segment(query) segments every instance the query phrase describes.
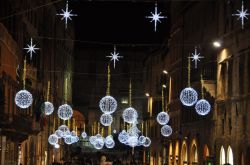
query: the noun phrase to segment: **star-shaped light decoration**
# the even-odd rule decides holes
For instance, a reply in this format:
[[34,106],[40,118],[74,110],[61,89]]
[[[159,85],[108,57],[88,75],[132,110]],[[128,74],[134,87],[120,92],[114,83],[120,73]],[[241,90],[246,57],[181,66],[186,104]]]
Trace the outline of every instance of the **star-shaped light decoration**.
[[62,13],[56,15],[60,15],[64,17],[61,18],[61,20],[65,19],[65,28],[67,29],[68,18],[70,20],[72,20],[71,16],[77,16],[77,14],[71,14],[72,10],[69,10],[68,7],[68,0],[66,3],[66,8],[64,11],[62,8]]
[[200,56],[200,53],[197,52],[197,48],[195,46],[195,52],[191,54],[193,55],[190,57],[188,57],[193,59],[191,60],[195,62],[195,68],[197,68],[197,62],[200,61],[200,58],[204,58],[204,56]]
[[111,58],[111,61],[114,61],[114,69],[115,67],[116,61],[119,61],[119,58],[123,58],[123,56],[119,56],[119,53],[116,52],[116,46],[114,46],[114,52],[110,54],[112,55],[110,56],[105,56]]
[[235,14],[232,14],[232,16],[238,16],[238,19],[237,20],[241,19],[242,29],[244,29],[244,25],[245,19],[248,19],[248,17],[246,16],[250,15],[250,13],[247,13],[248,9],[244,9],[244,2],[242,1],[241,11],[239,10],[236,11],[239,13]]
[[23,49],[27,50],[27,53],[30,53],[30,58],[32,61],[32,57],[33,53],[36,53],[36,50],[40,49],[35,47],[37,45],[33,45],[33,40],[31,37],[30,45],[27,44],[28,47]]
[[157,22],[160,22],[161,23],[160,19],[167,18],[167,16],[161,16],[160,17],[161,13],[160,11],[158,14],[157,3],[155,3],[155,9],[154,14],[152,11],[151,14],[153,16],[146,16],[146,18],[148,18],[152,19],[151,22],[155,21],[154,22],[154,30],[156,33],[157,29]]

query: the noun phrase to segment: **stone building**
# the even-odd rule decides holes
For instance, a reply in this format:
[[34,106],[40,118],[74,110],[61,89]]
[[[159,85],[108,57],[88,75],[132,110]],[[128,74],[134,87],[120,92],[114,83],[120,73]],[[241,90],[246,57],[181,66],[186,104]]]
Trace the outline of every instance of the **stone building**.
[[[249,164],[249,134],[248,122],[249,114],[247,110],[249,109],[249,56],[249,22],[245,22],[245,28],[241,30],[241,22],[231,15],[241,8],[241,2],[235,1],[224,1],[219,1],[185,2],[175,2],[171,3],[171,30],[169,39],[167,44],[168,50],[166,51],[155,52],[145,63],[145,69],[149,70],[145,78],[146,89],[149,93],[151,102],[153,108],[148,111],[157,112],[159,108],[155,108],[154,104],[161,95],[160,88],[163,83],[166,83],[168,96],[165,98],[168,102],[170,118],[170,124],[173,129],[173,134],[167,138],[161,137],[164,144],[161,151],[151,149],[152,156],[151,161],[164,163],[176,165],[193,164]],[[206,116],[200,116],[196,114],[194,107],[188,108],[182,105],[179,99],[180,92],[187,86],[187,76],[188,58],[189,54],[194,52],[195,46],[203,57],[199,63],[196,70],[192,61],[191,65],[191,86],[197,91],[200,99],[201,89],[200,75],[202,74],[204,80],[202,84],[204,89],[205,97],[210,102],[212,109],[210,113]],[[151,131],[151,136],[155,136],[155,132],[160,136],[160,131],[159,127],[155,121],[151,121],[151,126],[155,131]],[[221,47],[214,47],[213,41],[217,41],[222,44]],[[249,8],[250,3],[246,2],[245,8]],[[162,73],[163,69],[167,71],[168,75]],[[155,139],[156,144],[159,139]]]
[[[49,145],[47,140],[49,135],[57,128],[62,121],[55,120],[56,112],[52,116],[46,117],[41,111],[42,102],[46,100],[48,81],[51,83],[49,100],[54,104],[55,110],[65,101],[64,93],[66,84],[68,84],[67,89],[67,102],[71,104],[71,92],[72,74],[73,58],[72,58],[74,43],[70,40],[66,41],[65,39],[74,39],[74,31],[71,25],[66,31],[63,23],[56,15],[57,11],[55,6],[60,7],[54,2],[49,0],[41,1],[34,1],[26,0],[13,3],[14,2],[8,0],[4,1],[0,1],[0,72],[1,104],[1,130],[0,134],[1,140],[1,165],[34,164],[48,165],[54,161],[62,161],[66,154],[61,150],[55,150],[53,146]],[[32,106],[27,109],[19,109],[15,104],[14,99],[16,92],[22,88],[22,80],[23,64],[26,56],[27,62],[27,66],[26,87],[33,95],[34,100]],[[33,38],[33,42],[39,49],[33,55],[32,60],[23,48],[30,42],[30,38]]]

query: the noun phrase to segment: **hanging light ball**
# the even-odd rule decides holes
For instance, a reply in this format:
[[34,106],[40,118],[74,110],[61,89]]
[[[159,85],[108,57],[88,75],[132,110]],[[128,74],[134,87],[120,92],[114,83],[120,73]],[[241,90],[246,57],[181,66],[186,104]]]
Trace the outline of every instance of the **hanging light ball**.
[[59,149],[60,147],[60,145],[56,143],[55,146],[54,144],[55,149]]
[[55,136],[56,134],[59,139],[63,137],[63,132],[60,130],[56,130],[55,132]]
[[148,137],[146,137],[146,139],[143,145],[145,147],[149,147],[151,144],[151,139]]
[[50,102],[44,102],[43,104],[43,108],[45,115],[49,115],[53,113],[54,109],[54,107],[52,103]]
[[30,107],[33,101],[33,99],[32,95],[29,91],[25,90],[20,90],[17,94],[16,92],[15,99],[15,104],[19,107],[23,109]]
[[111,114],[115,112],[117,108],[117,101],[111,96],[106,96],[102,98],[99,103],[99,106],[102,112],[106,114]]
[[130,134],[139,134],[141,132],[137,127],[135,124],[134,126],[130,127],[132,128],[129,128],[127,132]]
[[107,144],[111,144],[114,140],[113,141],[113,136],[111,135],[107,136],[105,139],[105,143]]
[[118,140],[122,143],[126,143],[128,139],[129,135],[128,134],[124,129],[123,131],[119,133],[118,138]]
[[76,135],[77,137],[77,133],[74,131],[72,131],[71,134],[71,136],[75,137]]
[[100,123],[105,126],[110,126],[111,125],[113,121],[113,117],[109,114],[102,114],[100,118]]
[[90,136],[89,140],[92,145],[94,145],[97,138],[96,136]]
[[172,133],[172,128],[168,125],[164,125],[161,129],[161,134],[166,137],[169,137]]
[[58,117],[63,120],[67,120],[71,118],[73,114],[73,110],[72,110],[71,106],[68,105],[68,104],[64,104],[60,106],[58,110]]
[[198,101],[195,106],[196,112],[200,115],[204,116],[208,114],[209,113],[211,109],[211,105],[210,104],[207,100],[203,99],[202,99]]
[[64,142],[69,145],[70,145],[74,142],[72,137],[69,135],[70,136],[66,136],[64,139]]
[[68,127],[66,125],[62,125],[57,129],[60,130],[62,133],[62,137],[65,138],[67,136],[71,135],[71,134]]
[[118,132],[114,129],[113,132],[115,134]]
[[77,143],[79,141],[79,137],[77,136],[71,136],[72,140],[73,143]]
[[113,140],[109,143],[105,143],[106,148],[110,148],[108,149],[114,148],[115,144],[114,140]]
[[94,148],[98,149],[99,150],[103,148],[105,141],[104,143],[104,138],[102,137],[95,136],[97,137],[94,144]]
[[157,121],[160,125],[164,125],[168,123],[169,121],[169,116],[167,112],[162,112],[158,113],[157,117]]
[[57,135],[53,134],[49,136],[48,141],[51,145],[55,145],[58,141],[58,139]]
[[128,141],[127,139],[128,144],[130,147],[134,147],[137,146],[138,142],[138,136],[132,135],[133,136],[129,136]]
[[123,116],[124,121],[131,124],[137,121],[138,116],[137,112],[134,108],[130,107],[128,108],[126,108],[123,112],[122,116]]
[[86,132],[82,132],[81,136],[83,137],[81,138],[86,138],[87,137],[87,133]]
[[142,135],[141,135],[138,140],[139,144],[141,144],[141,145],[145,143],[146,141],[146,137]]
[[197,92],[192,88],[190,87],[188,87],[184,89],[181,91],[180,97],[180,101],[181,101],[183,105],[188,106],[192,106],[197,102],[198,96]]

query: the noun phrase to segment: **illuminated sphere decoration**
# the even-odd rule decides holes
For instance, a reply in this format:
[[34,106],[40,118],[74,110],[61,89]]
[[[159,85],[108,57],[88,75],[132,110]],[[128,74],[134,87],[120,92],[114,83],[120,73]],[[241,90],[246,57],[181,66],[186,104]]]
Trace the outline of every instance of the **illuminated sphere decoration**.
[[172,128],[168,125],[164,125],[161,129],[161,134],[166,137],[169,137],[172,133]]
[[54,109],[54,107],[52,103],[50,102],[44,102],[43,104],[43,108],[45,115],[49,115],[53,113]]
[[115,134],[118,132],[114,129],[113,132]]
[[151,139],[148,137],[146,137],[146,139],[143,145],[145,147],[149,147],[151,144]]
[[112,135],[110,135],[105,138],[105,142],[106,144],[110,144],[114,141]]
[[62,132],[62,137],[64,137],[68,135],[70,135],[70,133],[69,129],[66,125],[62,125],[57,129]]
[[122,116],[123,116],[124,121],[131,124],[137,121],[138,116],[137,112],[134,108],[130,107],[128,108],[126,108],[123,112]]
[[134,136],[129,136],[128,141],[127,139],[128,144],[130,147],[134,147],[137,146],[138,142],[138,137],[133,135]]
[[76,137],[74,136],[78,136],[77,135],[75,131],[72,131],[71,134],[71,136]]
[[94,148],[99,150],[103,148],[105,141],[104,143],[104,138],[102,137],[95,136],[97,137],[94,143]]
[[58,141],[58,139],[57,135],[53,134],[51,134],[48,139],[48,141],[51,145],[55,145]]
[[71,136],[67,136],[64,138],[64,142],[69,145],[73,143],[74,141],[72,137]]
[[99,103],[99,106],[101,110],[104,114],[111,114],[115,112],[117,108],[117,101],[111,96],[106,96],[102,98]]
[[141,135],[138,140],[139,144],[144,144],[146,141],[146,137],[142,135]]
[[168,123],[169,121],[169,116],[167,112],[162,112],[158,113],[157,117],[157,121],[160,125],[164,125]]
[[181,91],[180,97],[180,101],[181,101],[183,105],[188,106],[192,106],[197,102],[198,96],[197,92],[192,88],[190,87],[188,87],[184,89]]
[[72,117],[73,113],[73,111],[71,107],[71,106],[68,105],[68,104],[64,104],[60,106],[58,110],[58,117],[63,120],[68,120]]
[[32,95],[29,91],[25,90],[20,90],[17,94],[16,92],[15,99],[15,104],[19,107],[23,109],[30,107],[33,101],[33,99]]
[[93,146],[97,138],[96,136],[90,136],[89,141]]
[[102,114],[100,118],[100,123],[105,126],[110,126],[111,125],[113,121],[113,117],[109,114]]
[[71,136],[72,140],[73,143],[77,143],[79,141],[79,137],[77,136]]
[[59,149],[60,147],[60,145],[56,143],[55,146],[54,144],[55,149]]
[[106,148],[110,148],[108,149],[114,148],[115,144],[115,142],[113,141],[109,143],[105,143]]
[[195,106],[195,109],[198,114],[203,116],[207,115],[210,111],[211,110],[211,106],[207,100],[203,99],[202,99],[198,101]]
[[81,138],[86,138],[87,137],[87,133],[86,132],[82,132],[81,136],[83,137]]
[[58,138],[62,138],[63,136],[63,132],[60,130],[56,130],[55,132],[55,136],[56,134]]
[[129,137],[128,133],[124,130],[123,131],[119,133],[118,138],[118,140],[122,143],[126,143]]

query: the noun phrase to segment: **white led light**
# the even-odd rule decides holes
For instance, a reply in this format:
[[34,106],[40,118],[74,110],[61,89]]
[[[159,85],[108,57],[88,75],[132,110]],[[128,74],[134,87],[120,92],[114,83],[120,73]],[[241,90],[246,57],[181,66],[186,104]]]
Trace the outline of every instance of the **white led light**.
[[122,115],[125,122],[132,124],[133,123],[136,121],[137,121],[138,116],[137,112],[134,108],[130,107],[128,108],[127,108],[124,110]]
[[99,103],[100,110],[105,114],[111,114],[115,112],[117,108],[117,101],[111,96],[106,96],[102,98]]
[[55,146],[54,144],[55,149],[59,149],[60,147],[60,145],[56,143]]
[[54,109],[54,107],[52,103],[50,102],[44,102],[43,107],[43,108],[45,115],[49,115],[53,113]]
[[20,90],[17,94],[16,92],[15,100],[15,104],[19,107],[23,109],[30,107],[33,101],[33,99],[32,95],[29,91],[25,90]]
[[139,144],[143,145],[146,141],[146,137],[142,135],[141,135],[138,140]]
[[100,118],[100,123],[105,126],[110,126],[111,125],[113,121],[113,117],[109,114],[102,114]]
[[197,92],[192,88],[190,87],[188,87],[184,89],[181,91],[180,97],[180,101],[181,101],[183,105],[188,106],[192,106],[197,102],[198,96]]
[[63,136],[63,132],[60,130],[56,130],[55,132],[55,136],[56,134],[58,138],[62,138]]
[[146,139],[143,145],[145,147],[149,147],[151,144],[151,139],[148,137],[146,137]]
[[207,100],[203,99],[202,99],[198,101],[195,106],[196,112],[200,115],[204,116],[208,114],[210,112],[211,108],[211,106]]
[[58,109],[58,117],[63,120],[68,120],[72,117],[73,113],[73,111],[71,107],[67,104],[65,104],[61,105]]
[[130,147],[134,147],[137,146],[138,142],[138,136],[132,135],[131,137],[130,135],[127,141],[127,142]]
[[51,145],[55,145],[58,141],[58,139],[57,135],[53,134],[49,136],[48,141]]
[[129,135],[128,134],[124,129],[123,131],[119,133],[118,138],[118,140],[122,143],[126,143],[128,139]]
[[164,125],[168,123],[169,121],[169,116],[167,112],[162,112],[158,113],[157,117],[157,121],[160,125]]
[[87,133],[86,132],[82,132],[81,136],[83,137],[81,138],[86,138],[87,137]]
[[164,125],[161,129],[161,134],[166,137],[169,137],[172,133],[172,128],[168,125]]

